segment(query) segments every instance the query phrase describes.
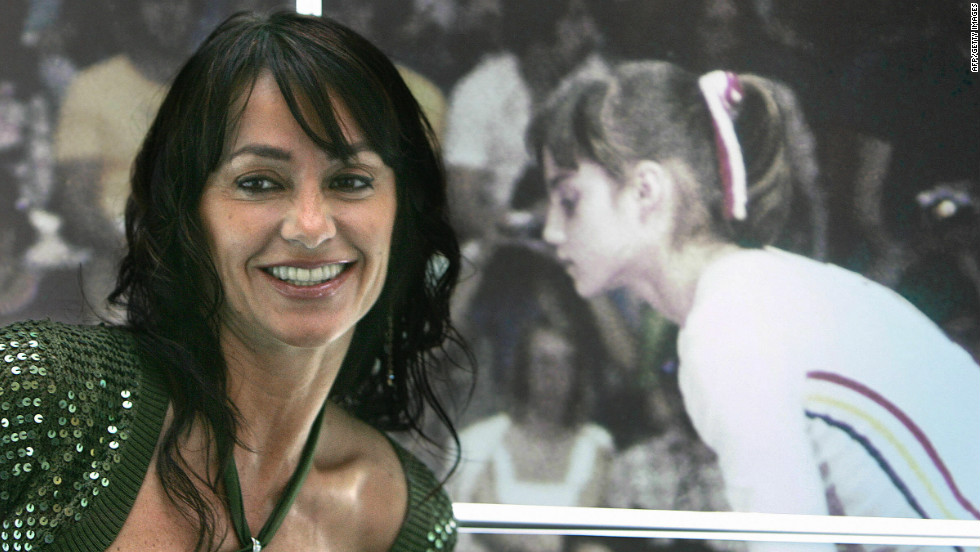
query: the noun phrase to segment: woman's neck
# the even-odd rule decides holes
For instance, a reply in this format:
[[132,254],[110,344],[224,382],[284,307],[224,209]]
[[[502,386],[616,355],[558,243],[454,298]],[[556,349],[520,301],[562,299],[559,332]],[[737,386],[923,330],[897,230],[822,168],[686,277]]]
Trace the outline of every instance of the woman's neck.
[[730,243],[713,241],[692,241],[679,246],[667,245],[647,256],[649,262],[632,276],[627,287],[669,320],[683,327],[694,302],[699,281],[706,268],[718,258],[740,250],[738,246]]
[[326,400],[349,346],[352,330],[325,346],[312,348],[291,347],[279,342],[256,343],[230,328],[224,328],[221,335],[221,345],[227,368],[227,388],[229,398],[238,410],[240,424],[237,436],[243,447],[236,447],[240,475],[243,481],[264,473],[292,472],[315,418]]
[[562,439],[573,431],[573,424],[566,423],[556,417],[558,413],[552,410],[545,412],[538,409],[530,408],[523,414],[516,419],[517,424],[524,433],[529,436],[534,436],[543,440]]
[[242,423],[239,437],[246,446],[264,456],[290,455],[291,451],[301,448],[310,427],[330,391],[343,359],[342,355],[331,356],[322,350],[315,353],[287,355],[260,355],[247,360],[228,358],[228,383],[229,397],[238,409]]
[[[237,437],[242,446],[234,446],[233,453],[249,527],[255,532],[266,522],[297,466],[317,415],[323,407],[349,344],[349,336],[334,347],[311,349],[294,349],[279,347],[248,347],[227,332],[222,335],[221,344],[227,367],[227,388],[229,398],[238,410],[239,422]],[[191,462],[213,474],[218,468],[215,457],[207,457],[215,436],[196,423],[184,442],[183,449]],[[330,434],[330,421],[321,429],[321,436]],[[211,465],[204,469],[205,460]]]

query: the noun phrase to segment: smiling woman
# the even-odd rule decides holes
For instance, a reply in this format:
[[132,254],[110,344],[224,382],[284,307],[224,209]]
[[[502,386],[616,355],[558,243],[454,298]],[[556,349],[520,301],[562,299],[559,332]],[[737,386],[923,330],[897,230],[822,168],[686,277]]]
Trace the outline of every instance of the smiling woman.
[[81,550],[448,550],[456,543],[451,503],[430,470],[381,431],[422,428],[421,412],[431,411],[456,435],[430,383],[434,370],[454,365],[439,358],[444,341],[457,335],[449,321],[449,299],[459,271],[459,247],[447,220],[445,182],[428,123],[392,63],[363,38],[331,20],[282,12],[266,17],[240,13],[219,26],[177,74],[135,162],[126,220],[128,247],[111,300],[127,309],[126,326],[77,326],[29,321],[0,329],[5,431],[17,436],[0,444],[0,516],[5,526],[32,528],[2,535],[21,549],[47,544]]

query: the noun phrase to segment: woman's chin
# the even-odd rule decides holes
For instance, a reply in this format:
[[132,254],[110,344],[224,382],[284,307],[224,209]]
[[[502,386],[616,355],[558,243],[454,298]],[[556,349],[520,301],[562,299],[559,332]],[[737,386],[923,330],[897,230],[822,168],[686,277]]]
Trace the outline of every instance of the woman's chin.
[[319,332],[311,331],[286,335],[283,340],[286,344],[299,349],[311,349],[342,345],[346,348],[350,341],[349,337],[353,334],[352,330],[349,332]]
[[584,278],[575,277],[573,273],[574,287],[579,295],[584,298],[589,299],[600,295],[605,291],[605,287],[595,281]]

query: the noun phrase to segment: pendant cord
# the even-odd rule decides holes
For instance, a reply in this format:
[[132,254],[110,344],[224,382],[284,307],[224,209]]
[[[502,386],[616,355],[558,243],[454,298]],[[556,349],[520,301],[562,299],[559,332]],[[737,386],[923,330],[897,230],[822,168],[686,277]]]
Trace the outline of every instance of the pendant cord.
[[258,552],[264,546],[268,544],[288,513],[312,466],[315,451],[324,418],[325,405],[315,420],[301,454],[298,465],[269,518],[255,537],[251,534],[244,510],[242,491],[233,453],[228,456],[223,476],[223,480],[227,497],[230,517],[241,546],[240,552]]

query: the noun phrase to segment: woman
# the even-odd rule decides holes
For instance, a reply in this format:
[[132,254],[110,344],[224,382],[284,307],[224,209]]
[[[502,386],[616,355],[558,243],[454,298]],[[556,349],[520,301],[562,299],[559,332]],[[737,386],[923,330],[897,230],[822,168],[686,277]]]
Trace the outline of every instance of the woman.
[[805,131],[791,96],[782,86],[755,76],[716,72],[699,77],[669,64],[650,62],[621,65],[610,79],[584,82],[558,94],[536,118],[528,140],[542,163],[551,200],[544,234],[585,297],[624,285],[678,325],[679,381],[686,407],[700,436],[718,455],[728,499],[735,510],[783,513],[961,518],[980,519],[980,478],[975,477],[980,455],[980,370],[968,354],[898,295],[855,274],[769,245],[783,237],[800,193],[800,139]]
[[239,13],[220,25],[179,72],[136,158],[126,223],[128,248],[111,300],[127,308],[127,326],[74,327],[39,321],[13,325],[2,331],[4,439],[0,467],[4,546],[83,550],[451,550],[456,533],[450,502],[429,470],[379,430],[419,429],[422,409],[430,407],[454,432],[429,383],[435,353],[454,332],[448,320],[448,300],[458,272],[458,247],[447,220],[444,180],[426,120],[392,64],[367,41],[335,22],[284,12],[265,17]]

